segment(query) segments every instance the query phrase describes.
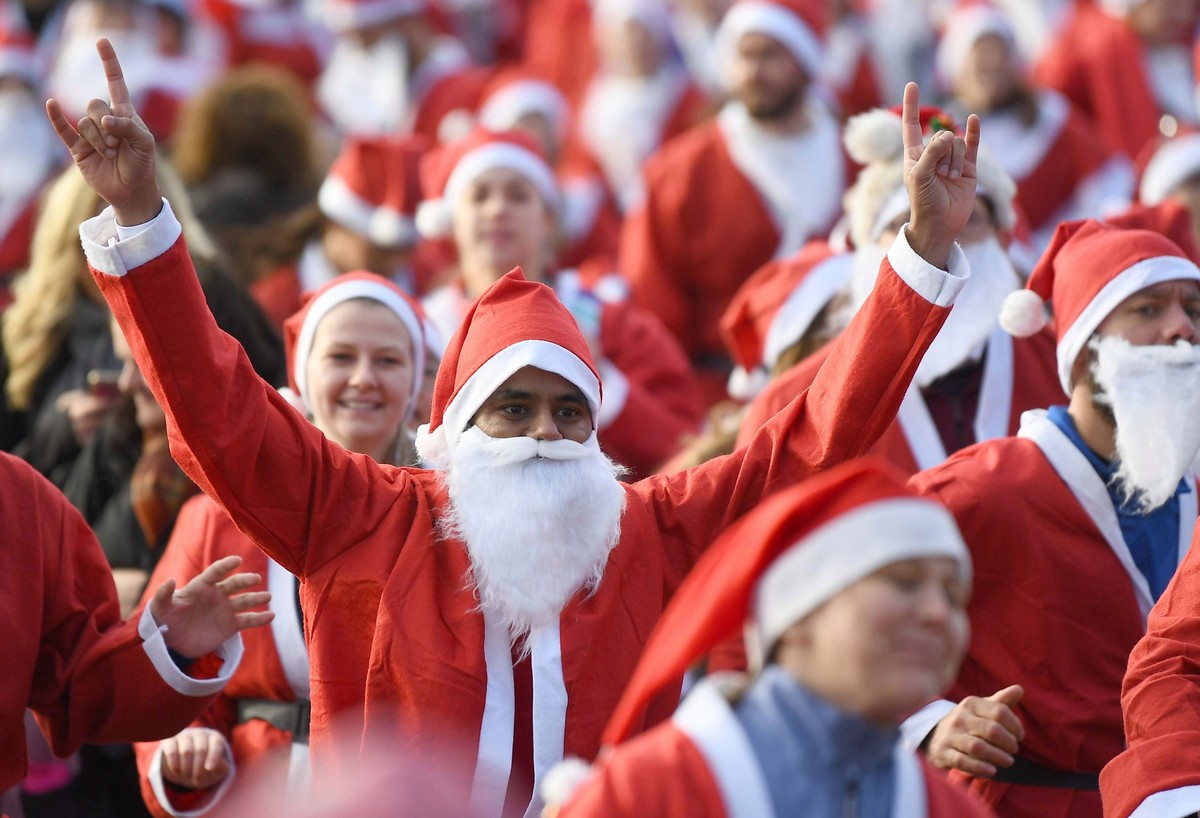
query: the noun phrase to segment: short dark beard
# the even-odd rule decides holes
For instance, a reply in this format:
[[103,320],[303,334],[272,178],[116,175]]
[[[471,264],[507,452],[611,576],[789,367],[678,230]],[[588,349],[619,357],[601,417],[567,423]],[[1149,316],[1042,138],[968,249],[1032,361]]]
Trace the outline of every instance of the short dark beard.
[[739,99],[745,106],[752,119],[769,123],[786,119],[793,114],[804,98],[805,85],[800,84],[770,99],[747,99],[745,94],[739,95]]

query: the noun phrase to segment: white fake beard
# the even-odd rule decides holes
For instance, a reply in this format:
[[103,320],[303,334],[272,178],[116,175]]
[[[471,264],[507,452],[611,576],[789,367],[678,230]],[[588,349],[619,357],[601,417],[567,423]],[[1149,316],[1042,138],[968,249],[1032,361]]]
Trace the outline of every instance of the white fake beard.
[[31,198],[61,163],[61,146],[48,122],[41,105],[29,92],[22,89],[0,90],[0,144],[12,146],[15,151],[0,161],[0,203],[21,206]]
[[404,38],[391,34],[366,48],[347,38],[339,39],[319,80],[317,90],[318,100],[341,133],[363,136],[382,136],[394,134],[401,130],[408,114],[408,53]]
[[1182,340],[1171,346],[1160,345],[1136,346],[1118,336],[1091,341],[1095,356],[1092,371],[1095,383],[1101,392],[1094,399],[1110,408],[1115,419],[1118,468],[1116,478],[1127,501],[1133,502],[1141,513],[1149,513],[1170,500],[1200,449],[1200,349]]
[[566,603],[583,587],[592,592],[600,583],[610,551],[618,541],[626,494],[617,477],[622,470],[601,453],[594,433],[584,445],[570,440],[538,441],[528,437],[492,438],[475,426],[464,431],[451,455],[445,476],[451,503],[441,525],[442,536],[463,540],[470,556],[473,578],[482,608],[499,615],[508,628],[514,646],[535,630],[554,624]]
[[1008,294],[1020,287],[1020,282],[1008,254],[996,239],[990,238],[984,241],[962,247],[970,268],[970,277],[956,299],[948,318],[923,357],[914,378],[916,384],[923,388],[972,360],[978,360],[989,337],[996,329],[1003,304]]

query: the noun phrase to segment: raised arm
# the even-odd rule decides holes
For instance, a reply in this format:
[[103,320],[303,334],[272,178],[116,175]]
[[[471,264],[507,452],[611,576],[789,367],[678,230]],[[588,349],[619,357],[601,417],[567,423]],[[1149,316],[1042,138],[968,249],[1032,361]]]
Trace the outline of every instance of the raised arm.
[[913,212],[909,223],[882,263],[874,291],[837,341],[809,389],[797,396],[736,453],[675,475],[643,481],[635,489],[650,499],[662,529],[673,533],[670,542],[681,544],[679,565],[684,571],[718,532],[768,494],[868,451],[890,426],[926,348],[938,332],[968,274],[966,261],[953,242],[968,220],[974,203],[979,132],[978,117],[969,117],[965,138],[946,131],[936,133],[927,145],[922,145],[917,85],[906,86],[903,111],[904,177]]
[[85,251],[97,282],[114,313],[139,366],[167,415],[173,455],[191,478],[223,507],[242,530],[288,570],[306,576],[349,548],[407,497],[410,512],[417,505],[410,475],[381,468],[365,456],[352,455],[329,441],[256,376],[239,344],[218,329],[206,305],[174,215],[163,202],[155,178],[155,142],[131,104],[117,56],[106,39],[96,45],[104,66],[111,102],[93,99],[79,123],[68,122],[56,100],[47,101],[47,114],[83,177],[112,208],[81,227]]

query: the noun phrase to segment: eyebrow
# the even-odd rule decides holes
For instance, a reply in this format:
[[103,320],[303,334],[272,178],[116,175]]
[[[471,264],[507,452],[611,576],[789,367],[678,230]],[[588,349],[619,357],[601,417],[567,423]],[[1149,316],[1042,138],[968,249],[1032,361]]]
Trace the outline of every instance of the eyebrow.
[[[533,393],[526,390],[507,388],[495,393],[492,400],[528,400],[534,397]],[[581,405],[585,405],[586,401],[581,393],[575,391],[558,395],[553,398],[556,402],[567,402]]]

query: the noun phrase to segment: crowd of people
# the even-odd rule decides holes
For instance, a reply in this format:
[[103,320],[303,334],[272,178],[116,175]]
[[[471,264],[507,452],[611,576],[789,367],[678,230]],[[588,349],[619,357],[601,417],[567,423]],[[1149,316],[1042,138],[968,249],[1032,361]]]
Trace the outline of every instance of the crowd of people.
[[1192,551],[1200,503],[1200,0],[6,0],[0,11],[0,230],[0,522],[12,547],[0,554],[0,614],[14,649],[0,713],[0,814],[12,818],[340,815],[588,818],[592,816],[936,816],[1014,818],[1189,818],[1200,813],[1200,565]]

